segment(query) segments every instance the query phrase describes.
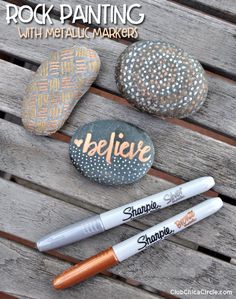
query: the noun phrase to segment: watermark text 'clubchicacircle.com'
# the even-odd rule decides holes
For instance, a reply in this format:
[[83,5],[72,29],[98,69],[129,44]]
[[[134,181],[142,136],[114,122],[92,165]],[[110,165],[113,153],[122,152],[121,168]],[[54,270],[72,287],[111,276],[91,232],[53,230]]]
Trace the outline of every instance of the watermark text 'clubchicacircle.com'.
[[233,295],[233,293],[231,290],[227,290],[205,289],[188,289],[178,290],[172,289],[171,291],[170,289],[170,294],[173,295],[177,296],[184,295],[190,295],[201,296],[205,295],[209,296],[213,296],[214,299],[214,296],[226,296]]

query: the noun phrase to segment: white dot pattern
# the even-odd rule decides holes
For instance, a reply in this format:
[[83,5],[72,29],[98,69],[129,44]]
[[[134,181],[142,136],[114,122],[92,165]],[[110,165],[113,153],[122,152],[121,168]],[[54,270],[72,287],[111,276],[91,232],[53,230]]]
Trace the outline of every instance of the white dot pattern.
[[172,44],[159,41],[142,41],[133,44],[126,49],[120,56],[116,68],[116,80],[118,88],[124,97],[140,109],[150,113],[165,117],[177,117],[181,118],[196,112],[203,104],[207,96],[208,86],[202,66],[196,59],[181,49]]
[[[99,124],[109,121],[98,121],[96,126],[92,125],[93,129],[90,131],[90,124],[84,126],[82,133],[80,129],[76,131],[71,140],[69,147],[69,153],[73,164],[78,171],[83,175],[96,182],[111,185],[129,184],[139,179],[145,175],[151,167],[154,159],[154,148],[151,140],[145,132],[138,128],[137,129],[136,136],[138,133],[140,140],[144,140],[144,145],[151,146],[151,150],[148,154],[152,157],[146,162],[141,162],[136,156],[132,159],[111,155],[111,164],[108,163],[105,156],[100,156],[96,153],[94,156],[90,156],[82,151],[83,146],[78,148],[74,143],[74,139],[80,139],[85,137],[86,133],[92,133],[93,137],[93,141],[99,141],[96,137],[96,129],[100,131],[101,127]],[[133,142],[132,137],[124,131],[124,128],[131,125],[124,122],[116,121],[110,121],[115,124],[119,122],[119,132],[123,133],[127,137],[123,140],[125,141]],[[110,135],[115,128],[109,124],[104,126],[103,133],[104,134],[102,139],[108,140]],[[114,141],[119,140],[118,132]],[[132,125],[132,133],[134,132],[136,127]],[[122,129],[121,123],[125,124]],[[137,139],[137,136],[134,137]]]

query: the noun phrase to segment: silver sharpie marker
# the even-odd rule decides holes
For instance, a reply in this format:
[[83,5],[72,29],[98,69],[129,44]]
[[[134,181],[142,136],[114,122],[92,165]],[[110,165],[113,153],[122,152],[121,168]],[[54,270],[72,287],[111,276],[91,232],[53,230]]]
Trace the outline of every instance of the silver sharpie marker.
[[99,215],[93,216],[49,234],[40,239],[37,243],[37,246],[40,251],[45,251],[55,249],[64,246],[100,233],[129,221],[158,210],[169,206],[199,194],[207,191],[214,186],[215,183],[213,178],[209,176],[205,177],[202,177],[177,186],[165,191],[147,197],[114,209],[103,213]]
[[217,212],[223,205],[222,201],[219,197],[206,200],[199,204],[152,227],[124,241],[106,249],[91,257],[67,269],[56,277],[53,281],[53,286],[57,289],[65,289],[83,281],[113,266],[144,250],[150,246],[172,235],[176,234],[186,228]]

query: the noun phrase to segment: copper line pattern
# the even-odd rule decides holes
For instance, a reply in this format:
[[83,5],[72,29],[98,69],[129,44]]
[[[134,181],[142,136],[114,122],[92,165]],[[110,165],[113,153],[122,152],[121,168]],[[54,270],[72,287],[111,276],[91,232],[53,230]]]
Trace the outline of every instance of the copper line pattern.
[[[58,130],[63,124],[65,120],[65,117],[69,116],[76,103],[87,90],[90,85],[96,78],[100,65],[99,58],[95,51],[84,48],[73,47],[69,49],[64,49],[57,52],[52,52],[49,56],[49,60],[43,62],[35,74],[26,91],[26,95],[23,101],[22,114],[23,125],[30,131],[36,134],[43,135],[49,135]],[[96,67],[90,67],[91,62]],[[57,110],[54,105],[59,105]]]

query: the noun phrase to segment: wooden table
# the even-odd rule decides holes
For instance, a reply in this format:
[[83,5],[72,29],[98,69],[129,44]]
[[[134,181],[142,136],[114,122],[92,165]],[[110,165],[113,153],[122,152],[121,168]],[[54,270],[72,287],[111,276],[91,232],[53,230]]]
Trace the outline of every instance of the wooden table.
[[[235,36],[236,6],[234,0],[223,1],[183,0],[176,1],[156,0],[140,0],[147,18],[139,28],[139,39],[161,39],[172,42],[188,51],[198,58],[206,70],[209,83],[208,99],[199,112],[184,120],[163,120],[137,111],[119,96],[114,79],[114,70],[116,59],[130,41],[103,39],[32,39],[20,40],[16,25],[7,25],[5,19],[5,2],[0,1],[1,50],[0,71],[0,168],[2,176],[0,180],[0,286],[0,299],[13,296],[20,298],[126,298],[196,298],[193,294],[169,295],[175,290],[201,290],[232,291],[232,295],[200,295],[198,298],[236,298],[236,242],[235,238],[236,192],[236,121],[235,78],[236,65]],[[80,44],[95,49],[100,55],[102,66],[99,76],[93,86],[78,104],[63,128],[53,138],[34,136],[25,131],[20,122],[21,103],[25,87],[40,63],[47,58],[50,51],[67,47]],[[92,183],[78,174],[70,162],[68,155],[68,140],[76,128],[86,123],[98,119],[122,119],[138,125],[149,133],[157,150],[152,170],[140,181],[130,186],[108,187]],[[107,272],[62,292],[54,291],[50,284],[53,277],[71,264],[96,253],[203,200],[208,196],[218,196],[224,200],[224,207],[215,215],[111,269]],[[47,254],[39,253],[35,248],[35,241],[48,232],[93,214],[98,213],[163,190],[172,186],[205,175],[212,175],[216,181],[214,190],[151,215],[78,243]],[[55,6],[55,26],[59,26],[56,14],[61,0],[50,0]],[[98,1],[82,1],[78,4],[98,4]],[[73,6],[79,3],[75,0],[66,0]],[[42,2],[31,0],[32,5]],[[13,1],[22,6],[22,1]],[[115,4],[124,3],[119,0]],[[28,26],[20,24],[21,28]]]

